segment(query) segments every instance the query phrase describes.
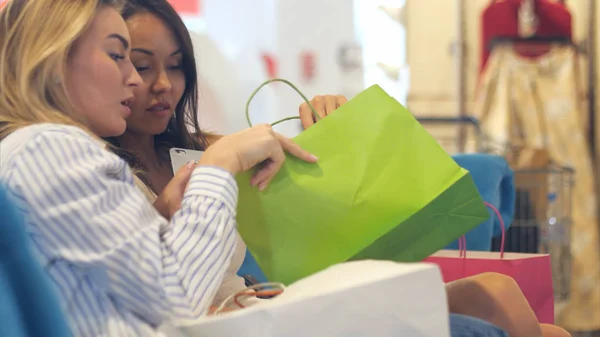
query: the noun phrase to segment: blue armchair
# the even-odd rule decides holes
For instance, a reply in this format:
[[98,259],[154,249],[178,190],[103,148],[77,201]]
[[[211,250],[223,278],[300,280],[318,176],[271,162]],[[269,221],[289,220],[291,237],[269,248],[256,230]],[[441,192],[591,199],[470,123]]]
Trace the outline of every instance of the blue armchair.
[[1,319],[0,328],[0,336],[21,337],[63,337],[72,336],[49,279],[43,269],[34,256],[25,228],[25,224],[10,199],[5,187],[0,184],[0,315]]

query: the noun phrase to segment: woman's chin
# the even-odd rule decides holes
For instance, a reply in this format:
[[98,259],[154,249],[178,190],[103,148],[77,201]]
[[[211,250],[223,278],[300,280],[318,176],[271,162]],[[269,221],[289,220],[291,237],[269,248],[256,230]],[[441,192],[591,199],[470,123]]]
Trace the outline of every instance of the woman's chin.
[[92,131],[98,136],[103,138],[110,137],[117,137],[122,135],[126,132],[127,124],[125,120],[121,119],[109,124],[103,125],[99,125],[96,127],[91,127]]
[[159,135],[163,133],[167,130],[168,125],[168,121],[165,123],[161,124],[157,123],[156,125],[151,128],[152,129],[151,132],[152,135]]
[[140,135],[155,136],[159,135],[163,133],[167,130],[168,123],[156,123],[152,124],[144,125],[140,127],[134,127],[128,126],[128,129],[133,131],[133,129],[135,133]]

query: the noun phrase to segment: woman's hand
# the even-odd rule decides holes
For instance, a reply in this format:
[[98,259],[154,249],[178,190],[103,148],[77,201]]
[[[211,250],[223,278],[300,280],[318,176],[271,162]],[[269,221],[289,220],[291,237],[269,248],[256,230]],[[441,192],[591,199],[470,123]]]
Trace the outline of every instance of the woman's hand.
[[153,205],[162,216],[169,220],[170,220],[176,211],[180,209],[183,198],[183,195],[196,164],[193,161],[180,168],[168,184],[158,196]]
[[261,191],[266,187],[281,167],[285,159],[285,151],[307,162],[315,163],[317,158],[301,148],[291,140],[274,132],[270,125],[259,125],[225,137],[209,147],[200,160],[199,165],[216,166],[225,169],[234,175],[247,171],[260,164],[260,168],[251,181],[252,186],[257,186]]
[[[327,95],[323,96],[317,96],[313,98],[310,102],[313,106],[320,117],[323,118],[330,114],[342,105],[348,101],[347,98],[341,95]],[[300,105],[299,110],[299,115],[301,119],[304,130],[316,123],[316,120],[308,104],[305,102]]]

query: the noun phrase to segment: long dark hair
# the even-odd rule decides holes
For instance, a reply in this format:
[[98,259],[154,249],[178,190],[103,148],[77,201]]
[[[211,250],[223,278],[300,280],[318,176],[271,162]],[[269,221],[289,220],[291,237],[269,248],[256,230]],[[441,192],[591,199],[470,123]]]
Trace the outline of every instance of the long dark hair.
[[[181,18],[167,0],[127,0],[122,12],[122,16],[126,20],[137,14],[146,13],[154,15],[160,19],[171,29],[175,36],[182,52],[182,66],[185,78],[185,88],[182,97],[176,106],[173,118],[169,122],[165,131],[155,136],[155,149],[160,160],[168,161],[170,148],[174,147],[198,150],[205,150],[208,143],[200,128],[197,116],[198,108],[198,85],[196,63],[191,37]],[[111,145],[111,150],[125,160],[138,174],[147,185],[156,192],[153,187],[143,175],[145,169],[134,154],[124,149],[120,146],[117,136],[106,139]]]

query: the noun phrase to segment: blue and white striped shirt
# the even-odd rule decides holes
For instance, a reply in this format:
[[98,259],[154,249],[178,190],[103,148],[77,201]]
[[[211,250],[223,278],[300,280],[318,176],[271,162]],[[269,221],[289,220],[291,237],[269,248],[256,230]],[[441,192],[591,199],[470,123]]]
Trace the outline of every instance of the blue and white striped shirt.
[[238,189],[232,174],[215,168],[197,167],[193,173],[181,207],[170,222],[160,216],[134,184],[132,172],[126,163],[117,156],[105,150],[103,144],[78,128],[60,125],[40,124],[18,130],[0,142],[0,180],[7,185],[27,223],[29,236],[56,288],[75,336],[162,336],[156,328],[163,323],[191,324],[206,312],[230,262],[236,240],[236,212]]

